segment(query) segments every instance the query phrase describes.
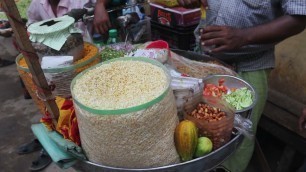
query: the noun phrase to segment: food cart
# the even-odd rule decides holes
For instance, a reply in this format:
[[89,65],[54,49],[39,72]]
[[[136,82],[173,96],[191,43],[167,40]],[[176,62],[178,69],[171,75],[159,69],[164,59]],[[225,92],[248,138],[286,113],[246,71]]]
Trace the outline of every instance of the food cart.
[[[85,171],[99,171],[126,172],[130,171],[153,172],[188,172],[192,171],[197,172],[203,172],[212,170],[219,166],[223,162],[232,154],[236,151],[245,136],[240,132],[236,130],[233,130],[230,141],[221,147],[215,150],[209,154],[205,156],[188,161],[170,165],[160,167],[152,168],[119,168],[96,163],[86,160],[80,160],[73,166],[76,170]],[[204,61],[217,60],[209,56],[196,54],[192,52],[181,50],[172,50],[172,51],[185,57],[194,60],[200,60]],[[244,117],[250,118],[251,113],[253,109],[251,109],[243,113]]]

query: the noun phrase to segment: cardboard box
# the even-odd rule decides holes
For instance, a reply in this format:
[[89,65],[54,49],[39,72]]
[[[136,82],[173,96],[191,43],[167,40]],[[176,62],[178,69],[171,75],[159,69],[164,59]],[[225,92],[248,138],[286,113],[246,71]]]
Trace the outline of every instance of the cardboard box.
[[182,7],[178,7],[168,8],[154,3],[150,3],[151,16],[151,20],[166,26],[174,27],[178,26],[182,27],[191,26],[199,23],[201,15],[200,8],[194,9],[187,9]]

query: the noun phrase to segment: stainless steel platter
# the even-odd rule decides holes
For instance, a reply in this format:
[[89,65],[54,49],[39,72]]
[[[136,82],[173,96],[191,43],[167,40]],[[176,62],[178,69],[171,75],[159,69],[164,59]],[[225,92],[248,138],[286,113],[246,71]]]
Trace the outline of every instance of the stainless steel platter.
[[133,169],[119,168],[102,165],[87,161],[80,161],[73,166],[73,168],[79,171],[86,172],[205,172],[215,168],[231,155],[235,151],[242,141],[244,136],[239,133],[236,135],[233,134],[233,137],[230,142],[229,142],[220,148],[216,150],[205,156],[182,163],[160,167],[155,168],[139,169]]

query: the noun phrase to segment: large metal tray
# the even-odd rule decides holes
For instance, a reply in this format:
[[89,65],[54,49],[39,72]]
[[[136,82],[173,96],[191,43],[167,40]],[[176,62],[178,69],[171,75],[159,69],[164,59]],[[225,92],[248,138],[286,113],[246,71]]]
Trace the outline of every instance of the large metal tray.
[[[237,132],[233,132],[231,140],[226,144],[216,150],[205,156],[191,160],[191,161],[181,163],[165,166],[155,168],[139,169],[134,169],[118,168],[95,163],[88,161],[80,161],[73,166],[73,168],[79,171],[90,172],[204,172],[209,171],[215,168],[228,158],[232,154],[236,151],[237,148],[241,143],[244,137],[241,133]],[[203,61],[218,60],[212,57],[198,54],[193,52],[180,50],[171,50],[176,53],[192,60]],[[250,117],[251,111],[250,109],[245,116]]]
[[139,169],[132,169],[120,168],[112,167],[94,163],[89,161],[80,161],[73,166],[73,168],[79,171],[90,172],[203,172],[208,171],[215,168],[231,155],[231,154],[235,152],[235,151],[242,141],[244,136],[243,137],[240,133],[236,135],[233,135],[233,137],[230,142],[229,142],[220,148],[212,152],[206,156],[201,157],[187,162],[155,168]]

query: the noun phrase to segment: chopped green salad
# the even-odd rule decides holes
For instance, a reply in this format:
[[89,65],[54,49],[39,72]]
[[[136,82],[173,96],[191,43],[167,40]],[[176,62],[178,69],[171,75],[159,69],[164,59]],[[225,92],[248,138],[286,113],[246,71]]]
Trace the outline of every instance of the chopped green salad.
[[125,53],[123,50],[116,50],[112,48],[108,47],[106,47],[101,51],[100,55],[102,59],[102,61],[105,61],[110,60],[116,58],[123,57]]
[[225,94],[223,95],[223,99],[227,101],[230,104],[235,107],[236,110],[241,110],[250,106],[253,102],[252,98],[252,94],[250,90],[249,90],[245,87],[241,87],[243,88],[236,89],[236,90],[229,93],[230,94]]

